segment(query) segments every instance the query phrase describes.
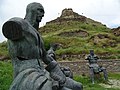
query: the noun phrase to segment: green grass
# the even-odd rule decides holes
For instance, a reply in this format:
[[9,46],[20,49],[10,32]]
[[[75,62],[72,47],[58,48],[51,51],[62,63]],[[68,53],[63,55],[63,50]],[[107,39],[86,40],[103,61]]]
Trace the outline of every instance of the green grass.
[[115,79],[120,80],[120,73],[109,73],[109,77],[108,75],[109,79]]
[[0,61],[0,90],[8,90],[12,81],[13,75],[12,76],[13,72],[12,66],[10,61]]
[[[0,61],[0,90],[8,90],[13,79],[13,70],[12,66],[11,61]],[[104,83],[106,82],[102,79],[98,79],[100,80],[96,79],[95,82],[95,84],[93,85],[90,80],[88,76],[80,76],[74,75],[74,80],[75,80],[82,83],[84,88],[84,90],[120,90],[120,89],[112,88],[105,88],[99,85],[100,83]],[[120,73],[113,73],[115,74],[111,73],[109,75],[110,80],[111,79],[115,79],[120,80]]]
[[[74,80],[78,81],[78,82],[81,82],[83,85],[84,90],[120,90],[120,89],[117,88],[106,88],[101,86],[100,83],[106,84],[107,82],[104,81],[103,78],[102,79],[95,78],[95,84],[92,84],[88,76],[78,76],[76,75],[76,76],[74,76]],[[112,79],[120,79],[119,75],[120,76],[120,73],[119,74],[111,74],[109,75],[109,78],[112,78]],[[116,76],[118,77],[116,78]],[[118,75],[118,76],[117,75]]]
[[8,52],[7,46],[7,42],[5,41],[1,43],[0,44],[0,56],[2,56],[9,57]]

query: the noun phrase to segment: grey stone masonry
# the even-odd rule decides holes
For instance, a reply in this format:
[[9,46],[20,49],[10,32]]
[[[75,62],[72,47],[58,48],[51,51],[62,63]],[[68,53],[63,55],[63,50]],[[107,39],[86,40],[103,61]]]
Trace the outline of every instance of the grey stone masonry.
[[[61,66],[70,67],[71,71],[76,75],[84,75],[89,74],[89,70],[88,61],[84,60],[80,60],[82,61],[63,61],[59,62]],[[111,72],[120,72],[120,60],[98,60],[98,65],[105,67],[108,73]]]

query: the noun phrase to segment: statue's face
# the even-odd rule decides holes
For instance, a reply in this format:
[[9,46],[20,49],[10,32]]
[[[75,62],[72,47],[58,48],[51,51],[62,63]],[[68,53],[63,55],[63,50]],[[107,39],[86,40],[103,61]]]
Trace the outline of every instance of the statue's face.
[[41,22],[42,16],[43,18],[45,11],[44,13],[44,9],[43,6],[39,3],[34,2],[29,4],[28,5],[26,11],[26,17],[32,19],[34,22],[34,20],[38,22]]
[[41,20],[44,15],[44,9],[42,7],[38,7],[36,11],[36,20],[37,22],[41,22]]

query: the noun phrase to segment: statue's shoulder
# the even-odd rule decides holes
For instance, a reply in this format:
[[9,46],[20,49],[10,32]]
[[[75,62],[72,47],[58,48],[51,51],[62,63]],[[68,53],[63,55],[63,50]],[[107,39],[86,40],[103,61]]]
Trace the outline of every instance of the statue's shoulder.
[[14,17],[10,19],[4,23],[2,29],[3,35],[7,38],[12,40],[16,40],[22,37],[23,37],[22,31],[26,28],[27,28],[28,24],[27,23],[24,19],[18,17]]
[[95,54],[96,58],[97,57],[99,56]]
[[17,17],[13,17],[8,20],[9,21],[20,21],[25,19],[18,17]]
[[22,27],[24,27],[28,25],[29,24],[28,21],[25,20],[25,19],[18,17],[14,17],[10,19],[6,22],[14,22],[20,25],[22,25]]

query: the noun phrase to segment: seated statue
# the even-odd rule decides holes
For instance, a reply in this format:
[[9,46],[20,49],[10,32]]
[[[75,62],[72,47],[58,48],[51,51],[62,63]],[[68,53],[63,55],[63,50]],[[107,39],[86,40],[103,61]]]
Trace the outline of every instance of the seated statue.
[[[8,48],[12,61],[14,75],[14,79],[11,85],[9,90],[83,90],[82,84],[75,81],[65,76],[61,70],[59,65],[53,57],[55,57],[56,56],[51,56],[45,49],[43,40],[41,36],[38,31],[39,27],[39,23],[44,15],[44,10],[43,6],[39,3],[34,2],[27,5],[26,14],[24,19],[16,17],[12,18],[3,24],[2,30],[3,34],[8,40]],[[43,62],[47,65],[46,66],[45,68],[42,62]],[[56,81],[58,84],[59,85],[55,86],[54,82],[55,84]]]
[[96,55],[95,55],[93,50],[90,50],[90,53],[85,59],[89,61],[90,74],[90,78],[91,78],[93,85],[94,83],[94,74],[98,74],[99,72],[103,72],[104,74],[104,79],[107,80],[108,80],[108,77],[106,69],[103,67],[98,65],[97,62],[97,60],[100,58]]

